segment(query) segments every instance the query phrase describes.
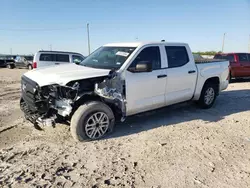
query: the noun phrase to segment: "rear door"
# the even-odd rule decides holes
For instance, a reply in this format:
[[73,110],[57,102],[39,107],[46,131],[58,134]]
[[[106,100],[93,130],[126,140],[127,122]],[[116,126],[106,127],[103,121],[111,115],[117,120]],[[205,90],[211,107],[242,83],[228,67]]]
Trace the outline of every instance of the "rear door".
[[239,53],[238,56],[239,65],[239,69],[238,71],[239,75],[237,76],[242,77],[246,77],[250,76],[249,71],[249,67],[248,54],[246,53]]
[[197,69],[193,59],[192,56],[191,52],[187,46],[167,46],[166,44],[165,49],[167,57],[168,68],[166,69],[167,71],[166,97],[166,104],[169,105],[189,100],[193,97],[195,89],[197,76]]

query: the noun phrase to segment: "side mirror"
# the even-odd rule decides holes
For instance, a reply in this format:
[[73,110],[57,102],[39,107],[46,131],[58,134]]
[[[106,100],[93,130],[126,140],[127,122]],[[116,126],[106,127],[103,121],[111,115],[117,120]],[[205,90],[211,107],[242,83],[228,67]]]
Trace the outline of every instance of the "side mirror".
[[128,70],[132,72],[152,72],[152,62],[146,61],[141,61],[137,63],[135,68],[133,67],[129,68]]

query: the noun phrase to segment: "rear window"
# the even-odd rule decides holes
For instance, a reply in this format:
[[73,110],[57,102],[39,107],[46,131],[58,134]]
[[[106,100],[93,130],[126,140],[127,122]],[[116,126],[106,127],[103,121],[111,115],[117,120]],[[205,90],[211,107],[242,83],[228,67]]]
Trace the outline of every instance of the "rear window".
[[39,60],[42,61],[54,61],[54,54],[41,54]]
[[56,54],[56,61],[59,62],[69,62],[69,55],[61,54]]
[[65,62],[69,62],[69,55],[65,54],[48,54],[44,53],[40,55],[40,59],[38,60],[43,61],[50,61]]
[[233,62],[234,60],[234,55],[230,54],[218,54],[214,56],[214,59],[222,59],[227,60]]
[[33,56],[25,56],[25,59],[29,61],[32,61],[33,60]]
[[189,61],[189,59],[186,48],[183,46],[165,46],[166,51],[167,55],[168,63],[168,68],[180,67],[188,63]]
[[239,60],[240,61],[248,61],[248,59],[247,54],[238,54]]

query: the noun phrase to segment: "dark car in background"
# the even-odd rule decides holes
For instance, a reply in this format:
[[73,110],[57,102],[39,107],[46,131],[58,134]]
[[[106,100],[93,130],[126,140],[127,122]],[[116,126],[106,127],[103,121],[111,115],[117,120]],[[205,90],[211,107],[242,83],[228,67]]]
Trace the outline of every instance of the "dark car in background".
[[250,77],[250,53],[223,53],[219,54],[216,54],[214,57],[214,59],[224,59],[229,61],[230,63],[230,80],[233,78],[237,79],[238,78],[243,78]]
[[0,67],[6,67],[6,61],[5,56],[0,56]]
[[7,67],[11,68],[11,65],[14,64],[14,60],[15,56],[4,55],[0,55],[0,67]]
[[29,70],[33,69],[32,65],[33,61],[33,56],[17,56],[15,59],[15,67],[18,68],[28,68]]
[[33,56],[19,55],[17,57],[16,55],[14,59],[14,57],[9,58],[9,62],[8,60],[6,67],[7,65],[7,68],[11,69],[16,68],[27,68],[31,70],[33,68],[32,65],[33,60]]

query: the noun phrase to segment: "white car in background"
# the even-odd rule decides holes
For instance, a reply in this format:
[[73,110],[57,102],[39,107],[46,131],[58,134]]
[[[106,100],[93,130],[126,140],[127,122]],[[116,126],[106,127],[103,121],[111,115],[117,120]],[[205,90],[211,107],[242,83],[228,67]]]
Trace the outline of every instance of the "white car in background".
[[35,68],[33,69],[47,66],[58,65],[62,64],[73,63],[78,64],[86,58],[82,55],[83,54],[72,52],[54,51],[38,51],[35,55],[34,57],[32,67]]

